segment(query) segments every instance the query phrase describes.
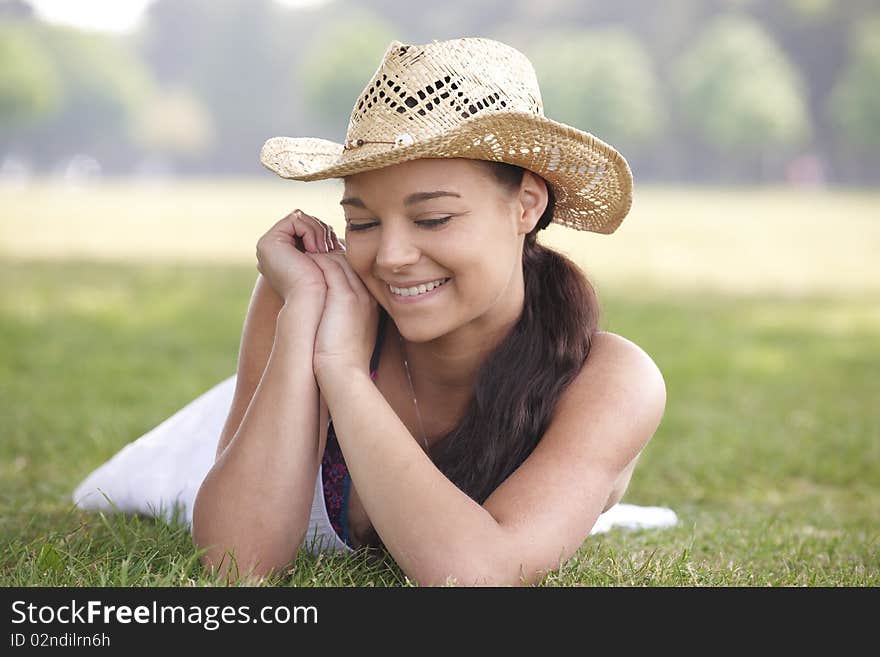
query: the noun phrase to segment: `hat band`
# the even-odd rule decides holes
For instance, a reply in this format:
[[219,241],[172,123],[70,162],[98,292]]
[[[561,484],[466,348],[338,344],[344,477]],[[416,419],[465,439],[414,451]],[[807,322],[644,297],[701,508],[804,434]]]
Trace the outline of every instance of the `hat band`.
[[411,146],[414,142],[413,137],[408,133],[401,133],[396,136],[394,141],[370,140],[366,140],[361,138],[355,139],[346,139],[343,148],[346,150],[353,150],[365,144],[391,144],[397,146]]

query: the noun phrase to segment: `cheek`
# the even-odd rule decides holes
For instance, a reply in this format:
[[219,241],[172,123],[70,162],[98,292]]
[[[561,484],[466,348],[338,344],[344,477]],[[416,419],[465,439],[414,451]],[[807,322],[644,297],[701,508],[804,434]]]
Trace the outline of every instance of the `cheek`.
[[516,255],[500,247],[489,251],[483,249],[474,255],[466,262],[462,262],[459,270],[451,269],[455,273],[459,292],[462,296],[477,305],[490,305],[494,303],[509,290],[511,283],[511,277]]
[[499,287],[504,285],[503,278],[500,274],[500,269],[493,259],[485,257],[485,254],[479,253],[467,258],[463,258],[455,262],[451,261],[444,263],[451,274],[455,277],[456,289],[461,296],[478,303],[482,300],[494,298]]

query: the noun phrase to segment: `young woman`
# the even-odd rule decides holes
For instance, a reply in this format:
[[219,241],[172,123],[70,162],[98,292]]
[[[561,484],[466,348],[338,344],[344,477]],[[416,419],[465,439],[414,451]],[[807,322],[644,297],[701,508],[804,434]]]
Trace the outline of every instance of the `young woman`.
[[207,566],[225,571],[233,554],[239,572],[262,574],[289,564],[311,537],[316,506],[326,510],[336,547],[380,546],[418,584],[530,585],[566,562],[583,543],[600,514],[621,500],[639,455],[662,420],[666,386],[653,360],[632,341],[599,329],[599,305],[589,282],[573,262],[536,242],[537,233],[552,221],[580,230],[613,233],[631,206],[631,173],[622,156],[592,135],[545,118],[534,70],[524,54],[490,39],[466,38],[413,46],[393,41],[352,113],[345,145],[306,137],[269,139],[262,152],[262,163],[283,177],[297,180],[344,179],[345,241],[324,222],[298,209],[274,225],[257,243],[258,279],[244,328],[235,394],[214,462],[193,504],[193,536]]

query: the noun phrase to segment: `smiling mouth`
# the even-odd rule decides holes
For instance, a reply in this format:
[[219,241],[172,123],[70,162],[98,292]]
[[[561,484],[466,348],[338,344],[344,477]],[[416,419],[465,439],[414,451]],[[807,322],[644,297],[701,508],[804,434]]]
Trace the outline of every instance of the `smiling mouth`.
[[447,283],[452,277],[447,277],[427,284],[409,288],[399,288],[389,285],[388,288],[393,296],[404,298],[417,297],[427,293]]

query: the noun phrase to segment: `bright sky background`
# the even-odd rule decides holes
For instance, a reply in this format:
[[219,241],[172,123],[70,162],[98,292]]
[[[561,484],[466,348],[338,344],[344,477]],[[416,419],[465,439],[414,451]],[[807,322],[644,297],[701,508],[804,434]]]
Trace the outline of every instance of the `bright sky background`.
[[[145,10],[154,0],[28,0],[40,17],[46,21],[60,23],[88,29],[116,32],[128,32],[137,28]],[[309,7],[323,5],[330,0],[273,0],[279,4],[292,7]]]

